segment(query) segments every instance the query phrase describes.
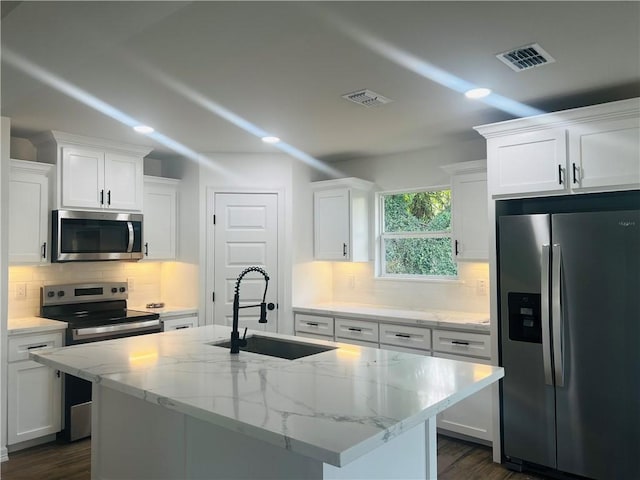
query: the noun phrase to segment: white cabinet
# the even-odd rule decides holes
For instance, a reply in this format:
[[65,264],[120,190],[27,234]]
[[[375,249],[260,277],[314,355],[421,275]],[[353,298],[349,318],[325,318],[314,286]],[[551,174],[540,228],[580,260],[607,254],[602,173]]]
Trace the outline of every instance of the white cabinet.
[[538,132],[530,132],[499,138],[488,142],[488,168],[490,172],[491,192],[495,194],[513,194],[525,192],[563,192],[567,189],[566,166],[566,129],[552,129]]
[[370,346],[371,343],[375,343],[374,347],[378,347],[379,337],[379,332],[378,323],[373,321],[368,321],[339,318],[335,317],[335,335],[336,341],[342,341],[350,344],[352,340],[355,340],[354,344],[360,345],[360,342],[368,342],[366,346]]
[[13,264],[41,264],[47,262],[49,254],[48,248],[49,214],[49,180],[54,165],[17,160],[11,160],[10,165],[9,192],[9,223],[8,227],[9,245],[9,262]]
[[8,343],[8,396],[7,407],[8,411],[7,436],[8,445],[14,445],[22,442],[58,432],[61,428],[61,373],[27,358],[30,351],[62,346],[62,333],[58,332],[52,333],[29,334],[10,336]]
[[57,180],[54,205],[60,209],[67,209],[141,211],[143,206],[143,157],[150,152],[151,148],[112,142],[107,140],[80,136],[52,131],[31,139],[38,148],[38,160],[57,164]]
[[[486,388],[441,412],[437,418],[437,426],[442,429],[480,439],[488,442],[492,442],[492,413],[493,409],[492,388]],[[490,335],[450,330],[434,329],[432,343],[434,357],[446,358],[486,365],[490,365],[491,351]]]
[[640,120],[636,118],[628,118],[620,120],[606,120],[578,126],[569,130],[569,155],[572,160],[570,164],[572,188],[576,190],[604,187],[631,187],[640,185]]
[[487,140],[489,194],[506,197],[610,191],[640,188],[640,97],[626,100],[475,127]]
[[198,326],[198,315],[161,315],[161,319],[163,328],[163,331],[179,330],[189,328],[193,328]]
[[481,159],[476,161],[455,163],[442,166],[451,176],[452,204],[452,232],[453,250],[457,260],[479,260],[484,261],[488,260],[489,242],[488,199],[487,188],[486,161]]
[[310,338],[323,337],[322,339],[333,340],[334,334],[334,321],[333,317],[328,317],[308,314],[296,313],[294,318],[296,335],[310,336]]
[[314,259],[319,260],[364,262],[369,260],[370,228],[370,211],[372,183],[354,178],[341,179],[317,182],[311,184],[314,191]]
[[379,339],[381,348],[396,349],[393,347],[401,347],[400,351],[406,351],[426,354],[431,348],[431,330],[427,328],[415,327],[402,325],[379,323]]
[[143,210],[144,218],[144,258],[151,260],[167,260],[176,258],[176,244],[177,236],[176,232],[177,216],[177,188],[178,180],[148,176],[144,176],[144,206]]

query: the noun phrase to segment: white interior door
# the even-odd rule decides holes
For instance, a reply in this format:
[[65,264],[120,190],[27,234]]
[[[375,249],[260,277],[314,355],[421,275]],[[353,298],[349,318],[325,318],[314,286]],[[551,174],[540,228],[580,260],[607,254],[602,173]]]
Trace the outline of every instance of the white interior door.
[[[278,194],[228,193],[216,193],[214,200],[215,223],[214,232],[214,323],[231,326],[233,317],[232,309],[236,280],[242,271],[253,266],[263,268],[269,276],[268,289],[265,302],[277,305],[278,297]],[[267,311],[267,324],[258,323],[260,308],[239,309],[239,324],[241,331],[245,328],[277,332],[278,309]],[[240,286],[240,306],[257,304],[262,301],[265,284],[262,275],[252,272],[244,277]]]

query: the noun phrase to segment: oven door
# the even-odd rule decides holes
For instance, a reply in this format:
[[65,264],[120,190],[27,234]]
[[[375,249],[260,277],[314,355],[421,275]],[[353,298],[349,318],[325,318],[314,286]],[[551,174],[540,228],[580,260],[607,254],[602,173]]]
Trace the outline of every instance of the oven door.
[[90,212],[55,210],[52,213],[52,262],[87,261],[116,260],[137,260],[143,258],[142,247],[142,214],[113,213],[109,212]]
[[160,319],[155,319],[143,320],[134,322],[120,323],[110,325],[76,328],[70,328],[71,337],[67,343],[69,345],[100,341],[161,332],[162,331]]

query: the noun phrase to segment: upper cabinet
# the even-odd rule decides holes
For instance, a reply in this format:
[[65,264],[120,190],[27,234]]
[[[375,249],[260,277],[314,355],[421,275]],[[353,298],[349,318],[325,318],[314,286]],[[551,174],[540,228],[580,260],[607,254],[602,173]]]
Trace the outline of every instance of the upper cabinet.
[[176,258],[177,190],[178,180],[149,176],[144,176],[144,183],[144,255],[144,259],[155,260],[168,260]]
[[48,244],[49,206],[49,182],[54,165],[18,160],[10,160],[9,190],[9,223],[8,227],[9,262],[13,264],[39,264],[48,262],[49,253]]
[[319,260],[364,262],[370,259],[369,245],[370,231],[369,225],[371,198],[373,187],[373,183],[355,178],[345,178],[333,180],[313,182],[312,187],[314,191],[314,259]]
[[38,147],[38,160],[57,164],[57,179],[54,200],[54,208],[65,209],[102,210],[107,209],[119,211],[142,211],[143,203],[143,157],[150,152],[150,148],[112,142],[107,140],[85,137],[52,131],[33,139],[34,144]]
[[638,188],[640,183],[640,98],[626,100],[482,126],[476,128],[487,140],[488,168],[488,188],[492,196],[521,196],[583,193]]
[[487,261],[489,247],[487,177],[485,160],[479,160],[445,165],[441,167],[451,175],[452,207],[452,239],[454,243],[453,248],[456,260]]

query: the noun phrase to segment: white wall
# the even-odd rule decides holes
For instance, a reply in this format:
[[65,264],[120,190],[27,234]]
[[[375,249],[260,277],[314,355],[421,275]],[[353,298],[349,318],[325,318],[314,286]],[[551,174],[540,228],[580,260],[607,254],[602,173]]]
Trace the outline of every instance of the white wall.
[[7,269],[8,261],[8,183],[10,148],[10,118],[1,117],[0,128],[0,461],[7,460],[6,440],[6,427],[7,369],[6,355],[7,349],[7,295],[8,273]]
[[[406,281],[375,278],[374,261],[366,263],[355,263],[335,262],[331,264],[332,271],[330,275],[332,286],[331,301],[396,306],[412,309],[443,309],[486,313],[489,309],[489,295],[478,295],[477,280],[482,279],[488,283],[488,266],[486,262],[459,262],[459,277],[457,281]],[[486,158],[484,138],[474,140],[387,156],[353,160],[340,163],[339,167],[345,174],[374,182],[379,191],[386,191],[450,185],[449,175],[440,167],[443,165]],[[314,265],[315,270],[321,275],[326,266]],[[301,292],[297,298],[305,299],[311,292]]]

